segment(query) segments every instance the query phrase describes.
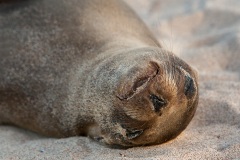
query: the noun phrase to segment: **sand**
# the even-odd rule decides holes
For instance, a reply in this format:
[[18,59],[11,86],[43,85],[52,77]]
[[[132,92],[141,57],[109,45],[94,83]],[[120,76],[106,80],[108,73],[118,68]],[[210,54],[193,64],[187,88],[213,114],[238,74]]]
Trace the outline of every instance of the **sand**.
[[193,66],[199,73],[200,95],[199,105],[195,117],[185,131],[175,139],[164,144],[145,147],[139,147],[127,149],[112,149],[94,142],[86,137],[75,137],[63,139],[57,139],[44,137],[28,131],[11,126],[0,126],[0,159],[81,159],[179,159],[236,159],[240,159],[240,8],[240,0],[234,0],[140,0],[126,0],[147,24],[165,48],[172,51]]

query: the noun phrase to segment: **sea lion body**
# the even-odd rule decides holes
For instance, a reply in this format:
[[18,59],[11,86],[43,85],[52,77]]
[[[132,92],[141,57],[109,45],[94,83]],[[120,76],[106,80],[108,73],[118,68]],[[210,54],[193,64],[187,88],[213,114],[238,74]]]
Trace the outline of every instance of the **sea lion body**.
[[162,143],[177,136],[189,123],[195,112],[198,99],[198,91],[196,73],[183,61],[171,53],[163,49],[145,25],[125,3],[119,0],[23,0],[0,3],[0,123],[16,125],[51,137],[65,137],[81,135],[87,135],[95,139],[108,144],[116,144],[124,146],[133,146]]

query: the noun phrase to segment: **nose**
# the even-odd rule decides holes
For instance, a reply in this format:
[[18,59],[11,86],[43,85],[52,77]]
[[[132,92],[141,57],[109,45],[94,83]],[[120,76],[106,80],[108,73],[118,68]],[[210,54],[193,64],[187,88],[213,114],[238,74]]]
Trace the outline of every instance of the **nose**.
[[186,75],[185,78],[185,83],[184,92],[187,97],[188,98],[192,98],[194,95],[196,91],[195,84],[194,85],[194,80],[188,75]]

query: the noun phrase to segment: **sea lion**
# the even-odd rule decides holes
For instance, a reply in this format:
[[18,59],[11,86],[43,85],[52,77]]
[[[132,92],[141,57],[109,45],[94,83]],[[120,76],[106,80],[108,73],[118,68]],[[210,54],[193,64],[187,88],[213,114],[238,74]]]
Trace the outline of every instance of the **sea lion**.
[[134,146],[156,144],[162,143],[174,138],[184,130],[194,115],[198,101],[198,85],[196,73],[189,65],[169,51],[165,50],[154,37],[147,27],[129,7],[121,0],[16,0],[0,3],[0,124],[11,124],[34,131],[47,136],[62,137],[85,135],[105,144],[127,146]]

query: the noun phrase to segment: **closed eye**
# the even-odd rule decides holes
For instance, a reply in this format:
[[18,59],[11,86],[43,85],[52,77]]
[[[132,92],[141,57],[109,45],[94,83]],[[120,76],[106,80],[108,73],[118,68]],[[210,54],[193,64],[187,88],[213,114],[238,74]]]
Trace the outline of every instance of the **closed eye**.
[[132,139],[136,138],[142,134],[143,132],[143,130],[131,130],[127,129],[126,131],[126,135],[128,139]]
[[157,96],[152,94],[151,96],[150,94],[150,100],[152,101],[154,108],[155,112],[159,112],[161,109],[165,107],[167,103],[161,98],[157,97]]

